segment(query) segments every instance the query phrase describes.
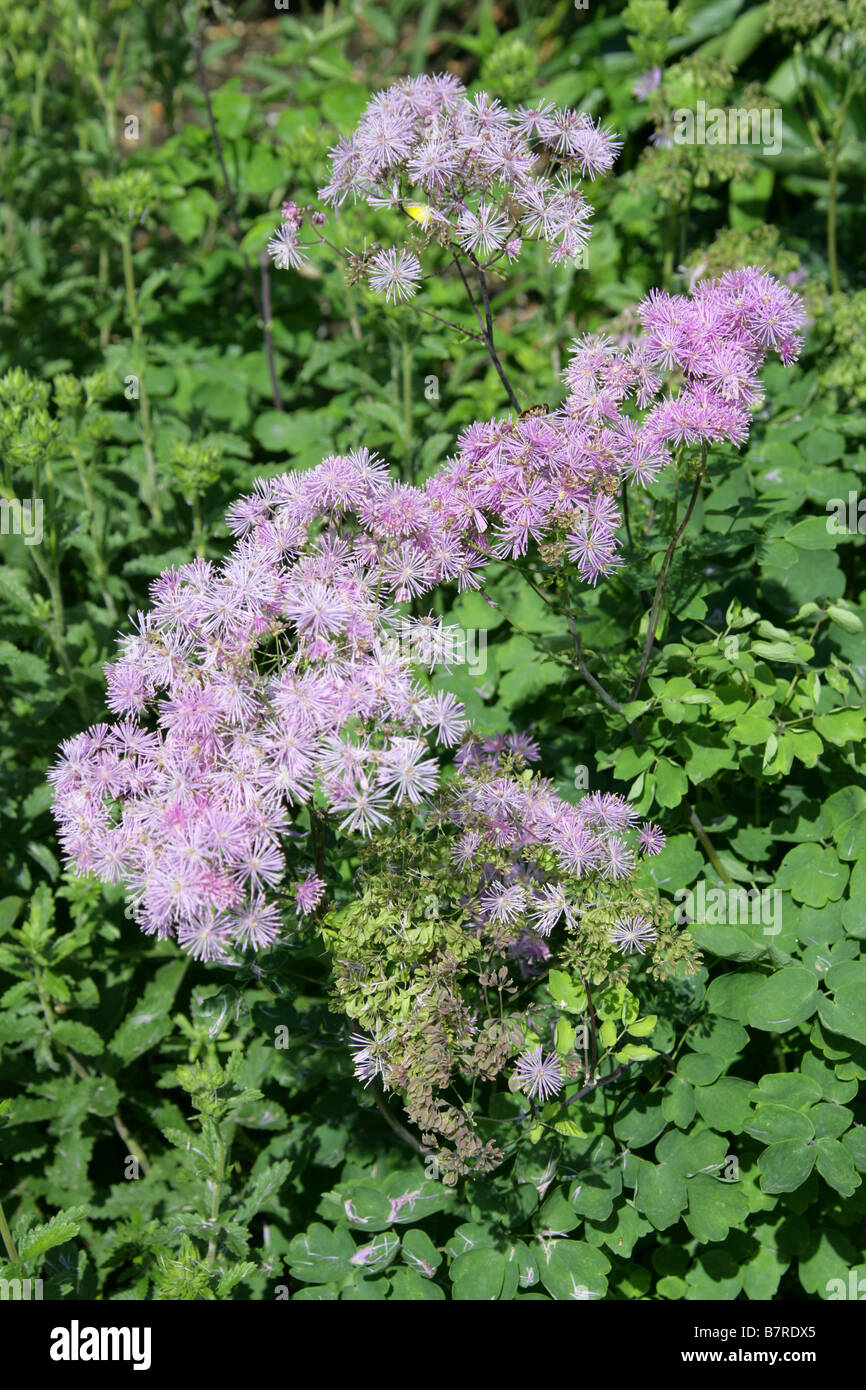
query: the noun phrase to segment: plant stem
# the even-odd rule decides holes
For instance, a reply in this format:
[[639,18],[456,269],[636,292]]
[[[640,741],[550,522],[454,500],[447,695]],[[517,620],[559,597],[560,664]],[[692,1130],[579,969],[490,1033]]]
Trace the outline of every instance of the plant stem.
[[151,496],[150,507],[154,521],[158,524],[162,523],[163,515],[159,500],[153,441],[153,432],[149,398],[145,381],[144,340],[136,294],[132,254],[132,235],[130,226],[126,224],[122,227],[121,242],[127,305],[136,359],[142,431],[142,439]]
[[837,220],[839,165],[841,154],[844,125],[855,87],[854,79],[856,68],[856,64],[850,69],[843,100],[834,113],[830,165],[827,224],[827,250],[831,292],[835,295],[841,293],[838,263],[837,232]]
[[470,252],[470,258],[475,266],[483,301],[485,321],[485,336],[487,349],[495,368],[515,410],[520,412],[520,405],[507,377],[494,345],[494,330],[489,293],[485,273]]
[[202,13],[198,10],[194,31],[187,27],[182,8],[178,5],[180,16],[191,45],[199,87],[203,95],[209,127],[231,216],[231,229],[241,257],[244,271],[261,322],[272,392],[273,408],[279,411],[284,410],[276,372],[273,344],[269,272],[269,263],[265,253],[261,259],[261,291],[257,288],[249,259],[241,247],[243,231],[238,208],[226,163],[222,143],[215,119],[202,52]]
[[66,649],[64,607],[56,561],[53,557],[50,565],[42,559],[38,547],[31,547],[31,557],[50,594],[52,614],[51,621],[45,624],[45,629],[61,668],[68,682],[82,716],[87,720],[91,713],[89,705],[79,683],[79,674],[73,667]]
[[11,1263],[16,1264],[21,1263],[7,1219],[1,1201],[0,1203],[0,1236],[2,1239]]
[[420,1142],[397,1118],[391,1110],[388,1104],[378,1078],[374,1078],[372,1085],[372,1093],[375,1105],[382,1115],[391,1129],[396,1134],[417,1153],[422,1156],[426,1154],[426,1151]]
[[413,469],[412,465],[413,449],[412,375],[412,350],[405,338],[402,343],[402,383],[405,453],[407,480],[413,482]]
[[484,316],[482,317],[461,262],[456,252],[452,251],[452,257],[460,275],[481,330],[481,336],[493,364],[508,395],[511,404],[516,411],[520,412],[520,404],[512,388],[496,351],[494,340],[494,329],[488,288],[483,270],[473,256],[469,257],[475,267],[481,291],[484,308]]
[[699,494],[703,475],[703,467],[696,478],[687,509],[669,544],[662,563],[648,622],[647,633],[639,671],[630,693],[630,700],[636,699],[642,685],[655,641],[657,624],[665,594],[669,569],[676,546],[690,519]]
[[[434,312],[411,303],[405,306],[415,312],[431,318],[468,338],[486,344],[486,339],[481,333],[470,330],[461,325],[449,320]],[[359,337],[358,332],[354,336]]]
[[[570,607],[567,615],[577,653],[578,667],[584,679],[606,706],[618,714],[623,719],[632,738],[638,746],[648,747],[647,741],[634,723],[629,719],[620,703],[606,691],[589,670],[586,664],[581,641]],[[683,804],[687,811],[690,822],[706,852],[707,856],[722,882],[728,883],[732,881],[696,812],[687,799],[683,798]]]
[[4,283],[3,290],[3,309],[5,317],[11,321],[13,315],[14,277],[12,273],[12,261],[14,256],[15,242],[15,224],[14,207],[10,197],[6,203],[5,212],[5,254],[10,267],[10,272]]
[[[209,1184],[212,1194],[210,1225],[215,1227],[219,1217],[220,1201],[225,1172],[226,1149],[221,1129],[217,1123],[215,1127],[217,1140],[217,1165],[215,1174]],[[206,1264],[209,1271],[212,1267],[217,1248],[217,1234],[214,1229],[210,1237],[207,1251]]]
[[192,497],[190,504],[192,513],[193,525],[192,539],[196,555],[200,557],[204,556],[204,546],[201,517],[200,501],[197,494]]
[[624,482],[622,490],[623,514],[624,525],[630,549],[633,549],[633,539],[631,531],[630,522],[628,496],[628,484]]
[[617,1079],[627,1071],[634,1063],[630,1061],[617,1066],[611,1073],[592,1081],[577,1092],[564,1103],[566,1107],[580,1099],[593,1090],[600,1086],[605,1085]]
[[840,292],[840,285],[838,265],[837,234],[838,161],[839,153],[838,145],[834,141],[833,152],[831,157],[828,198],[827,229],[827,250],[831,292],[837,296]]
[[[58,1049],[73,1071],[83,1080],[91,1080],[93,1075],[66,1045],[56,1041],[54,1034],[54,1020],[50,1003],[38,965],[33,961],[33,972],[42,1009],[52,1046]],[[118,1111],[114,1111],[111,1117],[115,1130],[127,1146],[127,1150],[138,1162],[144,1174],[148,1173],[149,1163],[143,1150],[128,1130]]]
[[76,441],[72,439],[70,446],[81,484],[87,510],[90,534],[94,552],[97,577],[102,588],[103,598],[107,611],[113,622],[118,616],[116,605],[108,587],[108,571],[102,549],[97,522],[94,496],[87,469]]
[[592,1084],[598,1059],[597,1026],[596,1015],[588,982],[581,972],[581,981],[587,1000],[590,1023],[591,1053],[590,1051],[588,1078]]
[[274,408],[280,412],[284,409],[277,375],[272,332],[273,328],[271,304],[270,263],[267,253],[263,252],[260,257],[261,283],[261,315],[266,354]]
[[318,813],[310,801],[309,806],[310,831],[316,874],[320,879],[324,879],[325,867],[324,840],[324,824]]

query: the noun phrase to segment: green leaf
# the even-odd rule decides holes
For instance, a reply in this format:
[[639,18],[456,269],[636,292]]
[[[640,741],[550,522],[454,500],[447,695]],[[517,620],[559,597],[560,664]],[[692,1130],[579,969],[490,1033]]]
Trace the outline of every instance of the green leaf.
[[713,1056],[728,1059],[732,1059],[744,1050],[749,1040],[748,1032],[736,1023],[726,1018],[714,1017],[710,1019],[702,1019],[689,1032],[689,1047],[696,1052],[707,1053]]
[[73,1020],[61,1019],[54,1024],[53,1033],[57,1041],[69,1047],[74,1051],[86,1056],[95,1056],[103,1052],[103,1043],[98,1033],[92,1028],[80,1022]]
[[443,1290],[428,1278],[419,1276],[414,1270],[398,1268],[390,1276],[390,1299],[404,1301],[445,1301],[446,1296]]
[[272,452],[289,453],[294,440],[291,415],[284,412],[272,410],[265,412],[257,417],[253,429],[256,438],[263,447]]
[[0,899],[0,935],[13,925],[19,914],[23,905],[23,899],[15,896],[8,896]]
[[725,1068],[725,1063],[722,1058],[706,1054],[689,1053],[681,1057],[677,1066],[677,1075],[694,1086],[699,1087],[708,1085],[717,1079]]
[[662,1102],[662,1112],[666,1120],[682,1129],[689,1127],[696,1112],[695,1090],[684,1077],[677,1075],[669,1080]]
[[319,1213],[326,1219],[337,1223],[345,1220],[352,1228],[373,1231],[383,1231],[391,1225],[391,1205],[384,1193],[372,1185],[360,1182],[346,1185],[336,1191],[326,1193],[319,1205]]
[[838,900],[843,896],[849,873],[847,865],[842,865],[832,847],[822,848],[814,844],[802,844],[796,846],[785,855],[777,875],[776,886],[782,890],[789,889],[794,900],[818,908],[824,907],[828,902]]
[[586,1005],[586,997],[582,987],[575,985],[570,976],[564,972],[551,969],[548,976],[548,988],[551,994],[555,1007],[572,1012],[582,1012]]
[[417,1274],[428,1280],[432,1278],[442,1261],[442,1256],[425,1231],[414,1228],[407,1231],[402,1241],[401,1256],[404,1262]]
[[622,1174],[618,1166],[599,1172],[589,1172],[580,1176],[572,1185],[569,1191],[568,1201],[573,1209],[593,1221],[604,1222],[612,1215],[615,1200],[622,1191]]
[[686,1276],[687,1290],[685,1296],[687,1300],[702,1301],[729,1301],[735,1299],[742,1285],[743,1271],[726,1250],[701,1250]]
[[570,1204],[561,1190],[557,1188],[550,1194],[534,1217],[533,1226],[535,1230],[544,1235],[565,1235],[580,1225],[580,1217]]
[[782,1276],[789,1265],[774,1248],[762,1247],[743,1267],[743,1290],[749,1299],[757,1301],[769,1301],[776,1295]]
[[667,808],[673,808],[677,806],[688,791],[688,779],[683,769],[679,767],[668,759],[660,758],[653,769],[656,783],[656,798],[659,804]]
[[619,1109],[614,1124],[614,1135],[632,1149],[637,1149],[650,1143],[662,1133],[666,1124],[666,1118],[663,1111],[661,1093],[648,1096],[638,1094],[632,1095]]
[[759,1158],[758,1166],[761,1174],[761,1190],[771,1194],[795,1191],[809,1176],[816,1161],[817,1151],[816,1144],[790,1138],[770,1145]]
[[691,1177],[698,1173],[720,1170],[724,1165],[727,1155],[727,1142],[723,1137],[707,1129],[698,1129],[687,1134],[674,1130],[669,1131],[660,1141],[656,1149],[656,1158],[671,1169],[680,1173],[685,1177]]
[[273,1164],[268,1164],[252,1176],[248,1184],[242,1201],[235,1214],[237,1222],[245,1226],[283,1186],[291,1169],[291,1164],[284,1160]]
[[863,631],[863,623],[857,614],[838,605],[830,604],[827,609],[827,615],[829,619],[849,634],[857,634]]
[[226,140],[235,140],[243,134],[253,114],[254,104],[251,97],[238,90],[233,79],[232,83],[227,83],[215,90],[211,98],[214,115],[220,133]]
[[554,1299],[582,1301],[603,1297],[607,1290],[606,1276],[611,1264],[604,1254],[585,1243],[572,1240],[538,1241],[532,1248],[537,1260],[537,1266],[542,1283]]
[[735,724],[731,732],[731,737],[736,741],[749,745],[764,744],[774,733],[775,726],[772,721],[763,716],[748,713],[741,716]]
[[807,1143],[814,1138],[814,1126],[810,1118],[805,1114],[788,1106],[776,1104],[761,1104],[756,1106],[751,1122],[745,1126],[748,1133],[765,1145],[790,1140]]
[[188,960],[170,961],[158,969],[127,1017],[117,1030],[110,1043],[110,1050],[125,1063],[131,1062],[152,1048],[173,1030],[170,1012],[178,989],[189,964]]
[[389,1231],[376,1234],[369,1243],[357,1249],[351,1258],[351,1265],[364,1271],[365,1275],[381,1271],[392,1261],[400,1247],[400,1238],[394,1232]]
[[798,1268],[800,1282],[806,1293],[816,1295],[823,1299],[828,1297],[830,1281],[838,1278],[847,1292],[849,1285],[849,1276],[854,1273],[854,1285],[856,1289],[863,1267],[858,1268],[858,1251],[849,1238],[832,1224],[827,1230],[810,1230],[808,1241],[800,1253]]
[[740,1229],[749,1213],[749,1200],[738,1183],[726,1182],[702,1173],[688,1180],[687,1186],[689,1207],[684,1219],[691,1234],[702,1243],[724,1240],[732,1226]]
[[48,1250],[64,1244],[79,1233],[82,1221],[88,1213],[87,1207],[82,1206],[67,1209],[56,1214],[46,1223],[30,1230],[19,1244],[18,1254],[22,1262],[29,1263]]
[[296,1235],[289,1244],[288,1253],[291,1275],[306,1282],[325,1283],[347,1277],[353,1270],[352,1260],[355,1253],[355,1245],[348,1231],[343,1226],[333,1230],[321,1223],[313,1223],[305,1233]]
[[492,1248],[470,1249],[455,1259],[449,1271],[453,1285],[453,1298],[458,1301],[492,1301],[499,1298],[505,1276],[506,1260],[501,1252]]
[[699,948],[710,952],[718,957],[747,963],[763,955],[766,950],[766,940],[756,939],[750,936],[739,927],[723,925],[693,926],[692,934]]
[[835,827],[833,832],[837,847],[837,852],[841,858],[859,860],[866,857],[866,809],[862,809],[853,816]]
[[750,1082],[734,1077],[723,1077],[713,1084],[698,1088],[695,1093],[695,1101],[697,1109],[705,1123],[714,1130],[737,1134],[742,1131],[751,1112],[750,1098],[753,1088]]
[[811,1076],[798,1072],[766,1073],[752,1092],[752,1099],[755,1104],[776,1104],[804,1110],[821,1100],[822,1093],[821,1084]]
[[687,1189],[683,1175],[664,1164],[641,1164],[634,1200],[638,1211],[642,1212],[657,1230],[663,1230],[675,1224],[687,1204]]
[[522,704],[539,695],[546,689],[561,682],[563,669],[558,663],[541,660],[535,655],[531,662],[511,670],[500,680],[498,693],[500,700],[506,709],[515,709]]
[[831,1031],[866,1045],[866,984],[852,984],[836,988],[832,1001],[823,993],[818,1000],[818,1011],[822,1024]]
[[[738,971],[733,973],[717,977],[710,982],[706,994],[706,1004],[715,1013],[726,1019],[741,1022],[747,1022],[752,998],[766,978],[756,971]],[[723,1070],[723,1065],[720,1061],[716,1076]],[[682,1067],[678,1065],[678,1071],[682,1071]]]
[[828,530],[826,517],[807,517],[786,531],[785,536],[787,543],[808,551],[832,549],[835,544],[835,538]]
[[751,997],[747,1021],[752,1027],[775,1032],[785,1032],[812,1016],[818,1006],[818,982],[813,972],[801,966],[794,965],[778,971],[767,979]]
[[850,741],[861,741],[864,737],[864,721],[866,721],[866,708],[845,708],[816,716],[814,720],[815,729],[825,741],[840,747]]
[[841,1142],[849,1153],[856,1168],[861,1172],[866,1171],[866,1127],[862,1126],[848,1130],[843,1137]]

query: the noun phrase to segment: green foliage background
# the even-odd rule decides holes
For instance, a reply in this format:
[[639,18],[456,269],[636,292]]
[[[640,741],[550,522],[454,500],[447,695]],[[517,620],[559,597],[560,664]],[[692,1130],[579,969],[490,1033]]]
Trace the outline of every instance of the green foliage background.
[[[816,6],[807,32],[768,27],[775,7],[738,0],[696,3],[476,4],[454,1],[222,7],[94,0],[8,0],[0,20],[0,450],[4,496],[45,498],[45,541],[0,538],[2,893],[0,904],[0,1190],[8,1255],[0,1277],[41,1276],[47,1298],[278,1299],[826,1299],[830,1280],[866,1276],[862,1081],[866,1073],[866,858],[863,535],[828,530],[827,503],[859,494],[866,469],[866,287],[859,250],[866,148],[866,97],[833,5]],[[623,709],[607,706],[564,654],[570,640],[503,566],[489,583],[498,611],[472,596],[436,595],[441,613],[489,632],[483,683],[462,672],[444,678],[486,733],[534,724],[546,772],[574,800],[586,767],[590,786],[624,793],[670,837],[646,882],[664,892],[730,883],[782,893],[781,931],[719,923],[693,929],[704,959],[697,975],[641,986],[643,1035],[627,1075],[593,1092],[492,1176],[445,1187],[352,1078],[344,1022],[327,1008],[327,976],[316,944],[281,950],[243,973],[195,963],[141,935],[117,892],[66,876],[58,861],[44,776],[58,742],[101,716],[103,664],[165,566],[225,549],[224,507],[254,479],[365,443],[415,481],[440,465],[463,426],[506,409],[498,379],[478,346],[375,300],[320,257],[307,275],[264,273],[260,258],[283,197],[314,198],[329,145],[354,123],[370,92],[399,75],[447,67],[513,104],[537,94],[605,116],[627,142],[614,175],[591,189],[597,210],[588,270],[555,270],[529,252],[494,304],[508,369],[524,400],[555,402],[569,338],[624,313],[650,287],[753,260],[797,279],[813,319],[800,365],[766,369],[767,397],[743,451],[719,450],[673,564],[663,624],[641,700],[628,701],[652,594],[676,516],[675,480],[666,473],[632,511],[624,574],[583,595],[577,618],[590,668]],[[635,78],[663,64],[673,104],[705,91],[734,106],[752,92],[784,112],[783,152],[647,149],[652,105],[633,96]],[[358,251],[388,226],[344,218],[338,240]],[[431,282],[430,307],[461,320],[460,284]],[[636,1021],[626,998],[607,1010],[616,1036]],[[214,143],[196,59],[209,85]]]

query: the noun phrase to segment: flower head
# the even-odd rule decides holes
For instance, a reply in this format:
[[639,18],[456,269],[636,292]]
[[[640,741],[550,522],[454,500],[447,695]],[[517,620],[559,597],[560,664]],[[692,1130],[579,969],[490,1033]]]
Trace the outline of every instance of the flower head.
[[420,262],[415,254],[408,251],[390,248],[376,253],[371,260],[368,275],[370,287],[377,293],[384,293],[388,303],[411,298],[416,293],[421,276]]
[[562,1071],[559,1059],[555,1053],[551,1053],[545,1058],[541,1045],[522,1053],[515,1063],[514,1076],[523,1092],[531,1098],[545,1101],[559,1092],[562,1086]]
[[656,939],[656,932],[651,923],[647,918],[640,916],[624,916],[611,931],[611,942],[622,953],[636,952],[640,954],[644,954],[648,945]]

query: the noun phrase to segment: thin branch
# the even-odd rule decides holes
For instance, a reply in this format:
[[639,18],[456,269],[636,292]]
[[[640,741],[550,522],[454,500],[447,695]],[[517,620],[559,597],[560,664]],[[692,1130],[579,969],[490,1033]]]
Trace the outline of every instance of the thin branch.
[[470,330],[433,312],[414,304],[408,304],[407,307],[420,314],[427,316],[467,337],[486,345],[486,338],[481,333]]
[[493,321],[488,289],[483,270],[474,257],[469,253],[469,258],[476,270],[484,306],[483,318],[459,257],[452,248],[452,258],[465,288],[481,330],[481,338],[485,345],[492,362],[508,395],[510,403],[516,411],[520,412],[520,404],[512,388],[495,348]]
[[279,411],[284,410],[277,375],[272,330],[271,292],[270,283],[270,261],[266,252],[262,252],[260,257],[261,277],[261,313],[267,361],[271,385],[274,408]]
[[725,869],[703,825],[689,802],[684,799],[683,803],[687,808],[689,819],[711,862],[722,882],[731,883],[731,878]]
[[243,231],[238,208],[227,167],[213,109],[202,52],[202,13],[198,11],[194,30],[190,30],[179,5],[179,11],[192,48],[198,83],[204,99],[208,123],[219,165],[227,202],[231,213],[233,235],[241,256],[244,273],[261,323],[271,385],[274,410],[284,410],[277,377],[272,334],[270,287],[267,259],[263,254],[261,261],[261,289],[257,286],[250,261],[242,249]]
[[648,628],[639,671],[630,693],[630,699],[636,699],[643,682],[655,641],[657,624],[665,594],[669,569],[676,546],[690,519],[700,491],[703,474],[702,468],[695,481],[687,509],[669,544],[662,563],[648,622]]
[[588,1072],[590,1084],[593,1082],[598,1059],[597,1026],[597,1020],[591,993],[588,982],[581,972],[581,981],[587,1000],[590,1023],[591,1049]]
[[[566,616],[575,645],[578,669],[586,682],[604,704],[622,718],[632,738],[638,746],[649,747],[647,741],[636,726],[627,716],[622,705],[611,695],[605,689],[587,667],[581,641],[572,612],[569,606]],[[722,882],[728,883],[732,881],[723,864],[706,830],[696,812],[687,799],[683,797],[683,804],[687,811],[690,822],[706,852],[707,856]]]
[[426,1156],[427,1152],[419,1141],[397,1118],[390,1109],[377,1077],[372,1084],[372,1093],[375,1105],[382,1115],[393,1132],[397,1135],[419,1155]]
[[452,258],[465,288],[472,308],[478,321],[481,331],[481,335],[486,344],[487,339],[485,322],[477,305],[470,285],[458,255],[452,249]]
[[1,1237],[11,1263],[16,1264],[21,1263],[10,1227],[8,1223],[1,1202],[0,1205],[0,1237]]
[[325,869],[325,829],[323,820],[319,815],[312,802],[309,802],[310,833],[316,874],[320,879],[324,879]]
[[583,1097],[598,1087],[608,1084],[623,1075],[635,1063],[632,1061],[621,1064],[610,1073],[594,1080],[585,1086],[564,1102],[566,1107]]
[[520,412],[520,404],[507,377],[494,345],[494,331],[492,313],[488,287],[484,271],[472,255],[468,253],[470,258],[476,269],[483,300],[486,331],[486,342],[489,355],[513,406],[516,411]]
[[202,15],[200,10],[196,17],[196,23],[194,31],[187,30],[193,52],[199,86],[204,98],[209,126],[218,160],[228,203],[233,219],[235,236],[239,240],[243,237],[238,210],[224,157],[222,145],[217,128],[212,105],[202,53],[201,31],[202,25]]

